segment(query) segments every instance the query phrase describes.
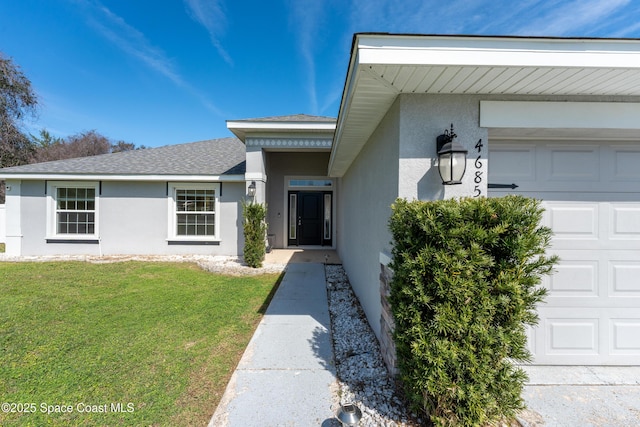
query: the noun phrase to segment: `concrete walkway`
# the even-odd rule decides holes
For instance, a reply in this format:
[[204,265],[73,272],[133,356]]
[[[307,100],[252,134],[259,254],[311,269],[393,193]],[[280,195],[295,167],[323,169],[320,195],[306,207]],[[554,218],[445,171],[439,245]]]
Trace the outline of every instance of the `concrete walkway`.
[[[328,426],[335,425],[333,398],[337,391],[324,268],[323,261],[337,259],[334,251],[288,251],[278,250],[271,254],[268,262],[289,263],[283,279],[228,385],[224,395],[210,422],[208,427],[223,427]],[[578,426],[623,427],[640,426],[640,367],[526,366],[530,379],[524,390],[523,396],[529,409],[520,415],[518,419],[524,427],[571,427]]]
[[326,288],[324,265],[319,263],[290,263],[283,279],[228,385],[224,395],[209,424],[210,427],[271,426],[320,426],[335,417],[332,408],[332,389],[336,380]]

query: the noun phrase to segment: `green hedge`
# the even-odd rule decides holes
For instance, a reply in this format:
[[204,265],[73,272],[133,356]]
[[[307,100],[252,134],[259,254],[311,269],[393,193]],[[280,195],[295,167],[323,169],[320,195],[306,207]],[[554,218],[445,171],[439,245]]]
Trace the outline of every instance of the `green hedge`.
[[526,347],[526,325],[534,325],[539,321],[534,307],[544,299],[547,290],[539,286],[542,275],[550,273],[557,258],[544,255],[552,237],[551,229],[539,226],[543,211],[538,201],[518,196],[508,196],[503,198],[472,198],[426,202],[398,200],[394,203],[390,226],[394,241],[391,267],[394,271],[390,299],[396,326],[394,336],[401,379],[409,399],[416,409],[424,411],[434,424],[440,426],[479,426],[514,416],[523,406],[522,389],[527,378],[525,372],[512,363],[529,361],[531,356]]
[[265,242],[267,229],[266,218],[266,205],[243,201],[242,205],[243,213],[244,249],[243,253],[245,263],[249,266],[255,268],[261,267],[265,256],[266,246]]

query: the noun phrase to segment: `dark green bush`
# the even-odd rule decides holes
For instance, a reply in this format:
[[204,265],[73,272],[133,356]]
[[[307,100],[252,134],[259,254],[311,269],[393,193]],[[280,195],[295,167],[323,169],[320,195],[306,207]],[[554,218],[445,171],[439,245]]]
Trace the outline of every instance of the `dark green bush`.
[[529,361],[531,356],[526,347],[526,325],[537,324],[536,304],[543,301],[547,291],[539,286],[542,275],[550,273],[557,258],[544,255],[552,237],[551,229],[539,226],[543,211],[538,201],[518,196],[434,201],[430,202],[398,200],[394,203],[390,226],[394,241],[391,267],[394,271],[390,299],[396,325],[394,336],[400,377],[409,398],[416,410],[424,411],[434,424],[440,426],[480,426],[513,416],[524,406],[521,392],[527,378],[525,372],[512,363]]
[[249,266],[255,268],[261,267],[265,256],[266,246],[265,242],[267,226],[265,221],[266,217],[266,205],[244,201],[242,205],[243,212],[244,248],[243,254],[245,263]]

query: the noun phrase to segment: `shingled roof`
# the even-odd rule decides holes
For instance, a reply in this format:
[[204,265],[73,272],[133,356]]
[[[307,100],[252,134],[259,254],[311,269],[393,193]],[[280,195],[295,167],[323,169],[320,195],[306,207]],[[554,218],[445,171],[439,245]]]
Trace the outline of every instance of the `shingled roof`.
[[0,169],[0,176],[7,177],[14,175],[40,175],[44,174],[67,175],[192,175],[236,175],[245,173],[245,146],[241,141],[233,137],[153,148],[93,156],[25,165]]

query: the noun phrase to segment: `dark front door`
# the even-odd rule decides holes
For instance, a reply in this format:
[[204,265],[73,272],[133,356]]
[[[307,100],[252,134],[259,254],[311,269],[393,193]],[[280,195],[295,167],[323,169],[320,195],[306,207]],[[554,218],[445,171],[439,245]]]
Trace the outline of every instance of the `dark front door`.
[[331,197],[330,193],[317,192],[291,191],[289,194],[289,234],[288,245],[310,246],[331,245],[330,219],[331,205]]
[[318,192],[298,192],[298,214],[299,218],[298,225],[298,232],[299,234],[298,245],[322,245],[322,193]]

